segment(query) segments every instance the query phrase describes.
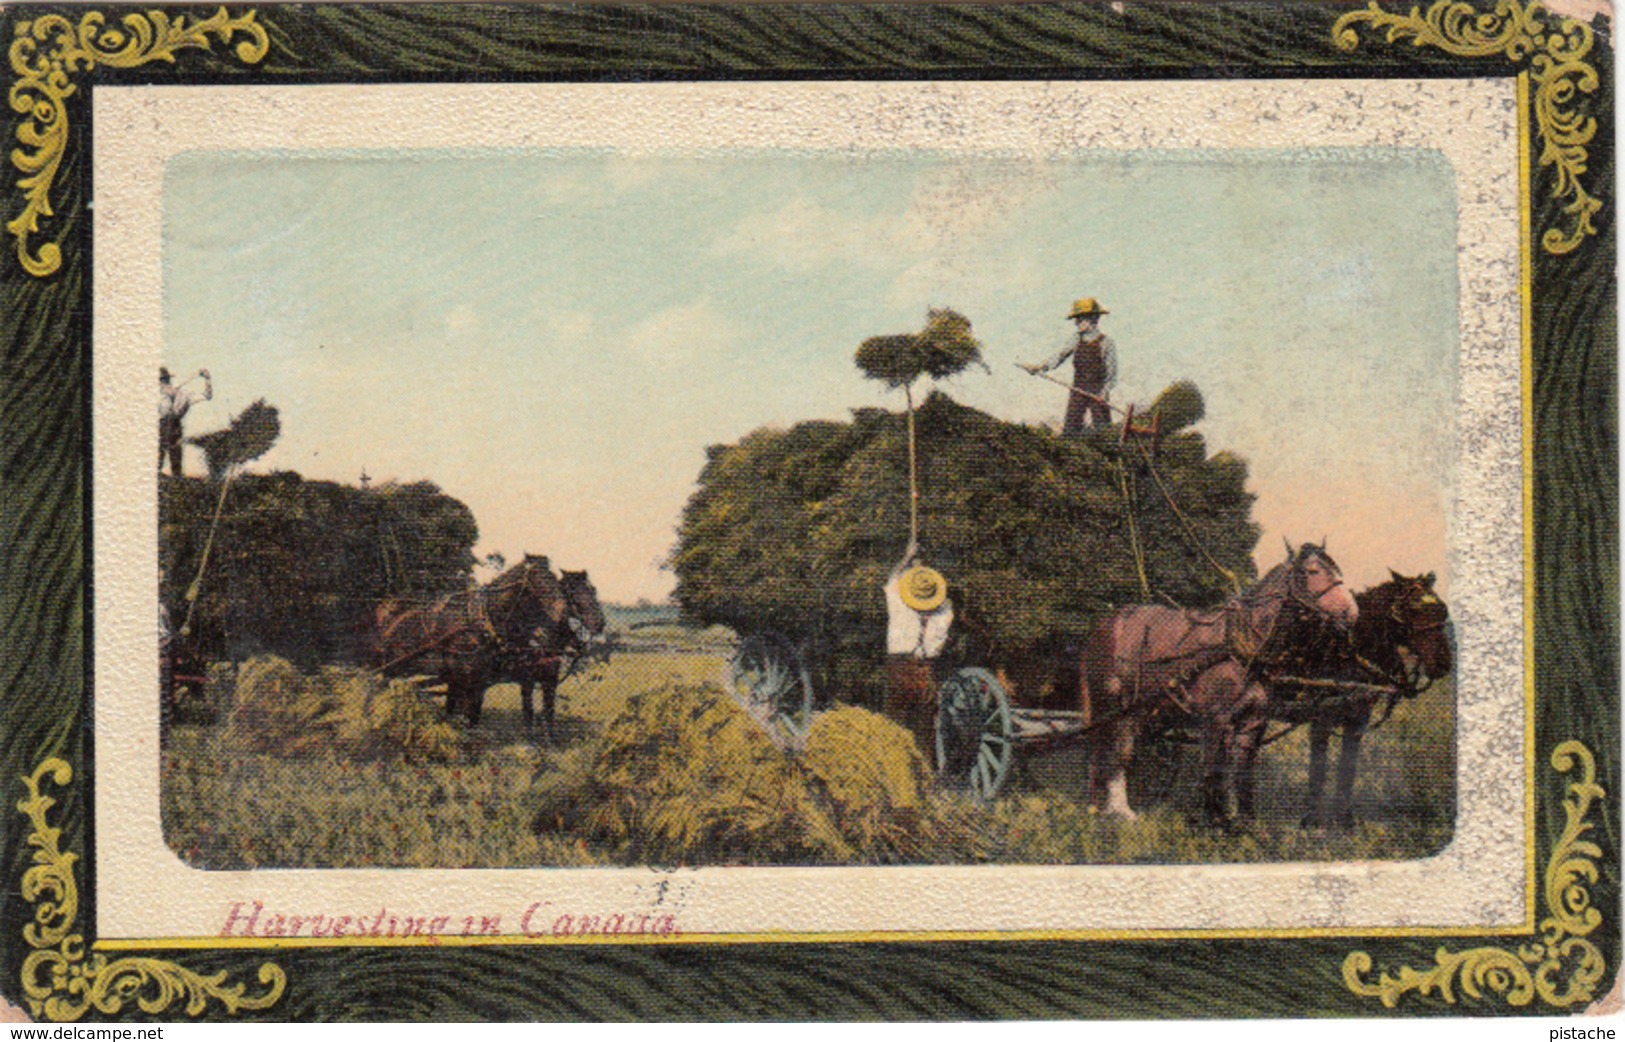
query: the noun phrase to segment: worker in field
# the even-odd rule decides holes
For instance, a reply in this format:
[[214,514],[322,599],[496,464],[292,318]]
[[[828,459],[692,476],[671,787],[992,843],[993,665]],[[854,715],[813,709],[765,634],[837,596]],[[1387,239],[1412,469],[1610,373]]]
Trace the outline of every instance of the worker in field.
[[1081,298],[1074,302],[1068,316],[1076,325],[1076,340],[1051,358],[1037,364],[1021,366],[1029,373],[1038,374],[1055,369],[1069,357],[1073,359],[1074,373],[1071,393],[1061,432],[1063,436],[1078,436],[1092,426],[1111,423],[1109,393],[1117,378],[1117,363],[1114,343],[1098,329],[1101,317],[1109,313],[1095,298]]
[[946,579],[938,572],[918,562],[917,546],[912,542],[883,587],[888,614],[887,645],[887,717],[909,729],[929,759],[935,747],[936,689],[933,662],[945,648],[954,617],[954,607],[947,595]]
[[212,382],[208,369],[201,369],[192,379],[202,378],[203,382],[202,390],[190,390],[184,385],[173,385],[169,369],[161,366],[159,374],[159,447],[158,470],[162,473],[165,457],[169,460],[172,475],[179,477],[182,473],[183,421],[193,404],[212,399]]

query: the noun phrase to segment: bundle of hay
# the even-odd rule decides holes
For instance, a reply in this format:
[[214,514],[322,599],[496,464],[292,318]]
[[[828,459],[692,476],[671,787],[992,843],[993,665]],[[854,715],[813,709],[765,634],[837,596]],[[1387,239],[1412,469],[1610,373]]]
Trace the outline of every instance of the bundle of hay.
[[204,452],[210,479],[220,480],[233,468],[241,466],[262,456],[273,446],[280,433],[280,422],[278,409],[259,399],[247,407],[224,428],[186,439]]
[[974,364],[987,370],[981,356],[981,344],[973,337],[970,320],[952,308],[929,309],[925,328],[920,332],[869,337],[861,343],[855,355],[855,362],[866,377],[881,381],[893,389],[910,385],[923,374],[938,379],[953,375]]
[[797,864],[895,861],[912,855],[933,826],[927,796],[929,775],[909,732],[863,709],[842,708],[818,717],[799,759],[781,751],[746,711],[716,687],[672,684],[634,696],[595,743],[566,755],[541,786],[536,826],[542,832],[569,832],[612,847],[627,862],[682,864],[718,863]]
[[633,862],[676,863],[783,860],[794,862],[845,860],[852,852],[810,790],[805,778],[740,706],[714,686],[670,685],[635,695],[592,747],[569,760],[560,776],[543,789],[537,824],[543,831],[571,830],[616,847]]
[[909,857],[934,830],[928,794],[933,781],[925,760],[910,732],[883,716],[852,706],[843,706],[815,716],[799,764],[817,782],[845,839],[856,849],[866,852],[872,859],[892,861]]
[[936,380],[956,374],[972,365],[980,367],[985,373],[990,371],[982,358],[980,342],[973,337],[970,319],[950,308],[929,309],[925,328],[919,335],[919,350],[924,371]]
[[289,661],[272,656],[251,658],[240,667],[234,692],[234,700],[226,725],[226,735],[248,750],[294,754],[303,737],[309,734],[309,725],[321,714],[322,706],[307,697],[302,675]]
[[1199,422],[1205,415],[1205,402],[1199,390],[1191,381],[1178,381],[1164,389],[1147,412],[1158,416],[1160,429],[1165,433],[1180,430]]
[[463,733],[444,718],[431,698],[413,681],[385,678],[369,671],[331,667],[309,676],[301,674],[292,664],[275,656],[250,659],[240,669],[224,734],[245,749],[288,757],[333,753],[354,758],[400,757],[416,762],[449,762],[462,756]]

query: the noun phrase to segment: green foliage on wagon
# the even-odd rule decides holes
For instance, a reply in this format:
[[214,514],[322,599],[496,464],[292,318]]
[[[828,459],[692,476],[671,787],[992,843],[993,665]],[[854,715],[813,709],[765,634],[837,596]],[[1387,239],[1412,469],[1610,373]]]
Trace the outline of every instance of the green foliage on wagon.
[[191,644],[202,658],[241,660],[255,654],[272,652],[303,664],[361,661],[372,629],[374,607],[386,597],[426,599],[466,588],[471,580],[478,529],[469,507],[428,482],[363,489],[282,472],[237,475],[220,503],[220,482],[164,476],[159,487],[159,548],[163,598],[177,630],[187,620],[186,590],[199,576],[199,566],[216,509],[221,513],[191,616]]
[[[1202,434],[1184,427],[1202,414],[1201,396],[1191,384],[1178,384],[1158,400],[1170,413],[1154,462],[1147,463],[1148,442],[1119,443],[1119,427],[1101,427],[1078,439],[1063,439],[1044,428],[1007,422],[933,392],[917,410],[922,557],[947,576],[963,624],[951,656],[963,661],[1043,656],[1082,639],[1092,625],[1119,605],[1167,598],[1192,607],[1216,604],[1234,591],[1230,581],[1207,561],[1209,555],[1245,583],[1255,576],[1251,554],[1258,537],[1244,460],[1225,452],[1210,454]],[[871,706],[878,694],[886,619],[881,586],[905,547],[909,525],[905,415],[879,409],[859,409],[848,422],[819,421],[753,431],[736,444],[713,446],[683,516],[672,558],[678,603],[691,619],[748,632],[777,631],[806,648],[819,690]],[[1127,523],[1131,501],[1151,591],[1142,590]]]

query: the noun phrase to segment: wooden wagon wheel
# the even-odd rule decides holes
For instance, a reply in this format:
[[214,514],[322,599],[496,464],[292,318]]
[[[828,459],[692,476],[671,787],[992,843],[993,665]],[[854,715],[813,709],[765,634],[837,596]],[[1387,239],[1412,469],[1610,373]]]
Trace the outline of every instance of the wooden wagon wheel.
[[955,672],[939,686],[936,749],[938,771],[947,786],[966,789],[979,800],[991,800],[1009,776],[1014,746],[1012,716],[1008,697],[999,681],[984,668],[964,668]]
[[769,633],[744,638],[729,661],[727,679],[729,691],[752,715],[776,733],[775,738],[781,746],[799,747],[804,740],[812,719],[812,686],[809,673],[800,655],[788,641],[777,634]]

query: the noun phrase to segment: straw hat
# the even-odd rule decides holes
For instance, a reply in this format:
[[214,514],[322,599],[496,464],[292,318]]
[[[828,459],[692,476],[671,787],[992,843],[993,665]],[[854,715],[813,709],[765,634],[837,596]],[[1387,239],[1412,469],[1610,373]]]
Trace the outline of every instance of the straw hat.
[[1080,298],[1075,301],[1067,318],[1072,319],[1087,316],[1099,316],[1109,314],[1107,310],[1103,308],[1095,298]]
[[905,605],[916,612],[929,613],[941,606],[947,595],[947,582],[942,574],[924,565],[913,565],[904,571],[900,577],[899,596]]

